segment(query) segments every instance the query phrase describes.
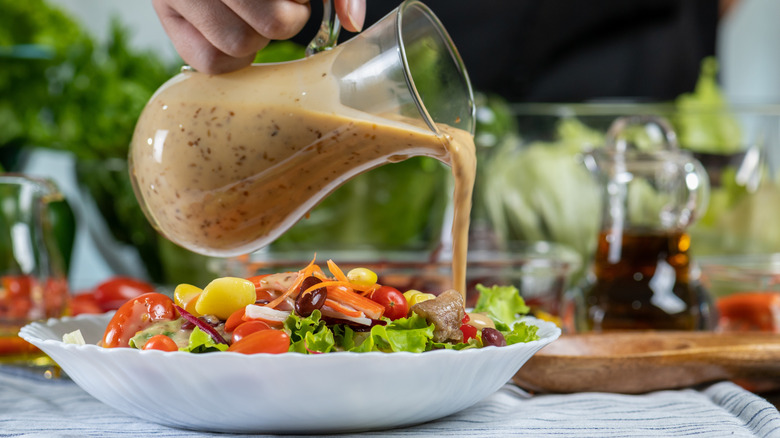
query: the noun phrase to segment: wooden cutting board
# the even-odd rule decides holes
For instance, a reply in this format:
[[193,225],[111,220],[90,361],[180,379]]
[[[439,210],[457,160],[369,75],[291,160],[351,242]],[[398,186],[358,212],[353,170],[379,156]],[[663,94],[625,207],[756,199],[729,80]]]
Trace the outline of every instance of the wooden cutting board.
[[769,382],[780,383],[780,335],[768,333],[732,333],[649,331],[645,332],[630,332],[565,334],[532,357],[515,375],[514,382],[529,391],[563,393],[594,391],[634,394],[663,389],[679,388],[722,380],[738,380],[752,381],[764,386]]

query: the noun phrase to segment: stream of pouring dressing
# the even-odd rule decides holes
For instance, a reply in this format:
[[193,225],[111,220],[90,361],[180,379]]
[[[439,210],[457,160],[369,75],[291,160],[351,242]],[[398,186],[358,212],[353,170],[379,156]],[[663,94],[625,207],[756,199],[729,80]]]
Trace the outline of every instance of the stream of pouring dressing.
[[269,244],[308,212],[322,199],[351,177],[381,165],[416,156],[429,156],[448,164],[454,177],[452,239],[452,265],[453,287],[466,297],[466,261],[471,200],[476,170],[475,146],[470,133],[445,125],[438,125],[441,135],[435,135],[421,121],[394,116],[381,118],[340,105],[337,83],[330,71],[334,56],[313,56],[302,62],[252,66],[230,74],[211,76],[195,72],[184,72],[169,81],[149,101],[136,126],[130,154],[131,176],[139,200],[152,224],[170,240],[195,252],[216,256],[234,256],[248,253]]

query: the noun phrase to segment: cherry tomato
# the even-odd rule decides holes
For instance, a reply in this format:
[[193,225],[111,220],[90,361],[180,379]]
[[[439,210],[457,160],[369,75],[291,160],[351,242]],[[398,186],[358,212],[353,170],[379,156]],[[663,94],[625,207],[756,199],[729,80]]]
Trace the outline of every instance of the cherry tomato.
[[127,347],[130,339],[139,331],[158,321],[167,320],[174,320],[177,316],[174,303],[168,296],[152,292],[140,296],[127,302],[118,309],[107,326],[101,345],[106,348]]
[[118,276],[101,283],[95,288],[93,293],[98,304],[104,312],[115,310],[119,308],[128,301],[143,294],[156,291],[153,286],[143,281],[134,278]]
[[477,328],[471,325],[467,324],[462,324],[464,325],[461,325],[460,329],[463,334],[463,342],[468,342],[468,340],[472,338],[476,338],[477,334]]
[[381,286],[380,288],[373,292],[370,299],[385,307],[385,310],[383,315],[392,320],[402,318],[407,316],[409,308],[407,301],[403,294],[398,289],[388,286]]
[[240,325],[246,321],[244,319],[246,307],[242,307],[231,314],[229,318],[226,320],[224,328],[226,332],[232,332]]
[[262,353],[279,354],[289,351],[290,339],[286,332],[279,330],[262,330],[250,334],[244,337],[239,341],[234,343],[229,347],[228,351],[236,352],[244,354],[255,354]]
[[71,312],[73,315],[86,314],[97,314],[104,313],[102,309],[98,304],[93,293],[80,293],[72,296],[70,304],[71,308]]
[[174,351],[178,351],[178,347],[176,343],[171,338],[163,334],[159,334],[154,336],[147,340],[143,347],[143,350],[157,350],[173,352]]
[[256,321],[250,321],[244,322],[237,327],[235,329],[232,334],[232,343],[238,342],[245,337],[253,333],[263,330],[268,330],[272,328],[269,325],[262,321],[254,320]]

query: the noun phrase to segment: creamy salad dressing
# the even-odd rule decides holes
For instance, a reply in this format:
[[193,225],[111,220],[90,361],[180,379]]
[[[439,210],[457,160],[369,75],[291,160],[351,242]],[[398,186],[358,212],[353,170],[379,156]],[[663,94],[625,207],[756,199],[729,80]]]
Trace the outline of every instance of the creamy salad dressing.
[[453,265],[453,286],[465,294],[465,273],[469,218],[476,167],[474,142],[470,133],[444,125],[439,125],[440,135],[434,134],[420,121],[398,117],[380,118],[340,105],[337,84],[331,72],[332,57],[314,56],[303,62],[253,66],[230,74],[212,76],[186,71],[170,81],[153,96],[137,123],[130,156],[131,174],[137,194],[153,224],[169,239],[193,251],[216,256],[233,256],[248,253],[270,243],[309,211],[324,197],[353,176],[378,166],[416,156],[433,157],[451,166],[454,178]]

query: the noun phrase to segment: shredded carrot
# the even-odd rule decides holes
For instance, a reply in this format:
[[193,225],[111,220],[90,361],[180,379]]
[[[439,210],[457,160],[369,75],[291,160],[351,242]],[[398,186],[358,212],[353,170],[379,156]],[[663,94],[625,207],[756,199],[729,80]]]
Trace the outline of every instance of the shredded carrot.
[[363,291],[361,291],[360,295],[367,297],[371,297],[373,293],[381,287],[381,285],[377,283],[374,284],[368,287]]
[[321,269],[315,264],[316,258],[316,253],[311,262],[303,269],[299,272],[298,276],[292,285],[287,290],[272,301],[265,305],[267,307],[274,308],[299,289],[304,279],[312,275],[312,273]]
[[348,278],[338,266],[332,260],[328,260],[328,267],[330,271],[334,276],[337,280],[349,283],[349,287],[354,290],[361,292],[361,295],[368,295],[369,291],[373,293],[374,287],[378,288],[379,286],[375,284],[366,286],[356,284],[351,282]]
[[358,318],[359,317],[363,317],[364,315],[363,313],[346,305],[340,303],[331,299],[326,299],[324,305],[329,307],[335,311],[343,314],[346,316]]
[[342,281],[349,283],[349,281],[347,277],[343,272],[336,264],[336,263],[329,259],[327,262],[328,268],[337,280]]
[[300,273],[295,282],[284,292],[272,301],[265,305],[267,307],[274,308],[282,302],[288,297],[293,294],[294,291],[299,288],[305,276]]
[[351,284],[350,283],[337,280],[327,280],[313,285],[308,288],[301,293],[306,294],[320,288],[325,287],[329,289],[332,287],[341,287],[350,288]]
[[332,309],[347,316],[356,317],[366,316],[373,319],[379,319],[384,311],[384,306],[373,301],[364,295],[369,295],[381,286],[377,284],[369,286],[359,286],[351,283],[341,269],[331,260],[327,260],[328,268],[336,279],[327,278],[319,266],[315,264],[317,254],[306,267],[299,271],[296,279],[289,288],[265,306],[273,309],[298,290],[306,277],[313,276],[323,281],[300,292],[303,294],[310,293],[314,290],[324,287],[328,290],[326,302]]
[[328,298],[356,309],[363,312],[368,317],[374,319],[379,319],[382,315],[385,309],[381,304],[375,302],[370,299],[352,291],[339,287],[344,285],[335,285],[328,288]]

